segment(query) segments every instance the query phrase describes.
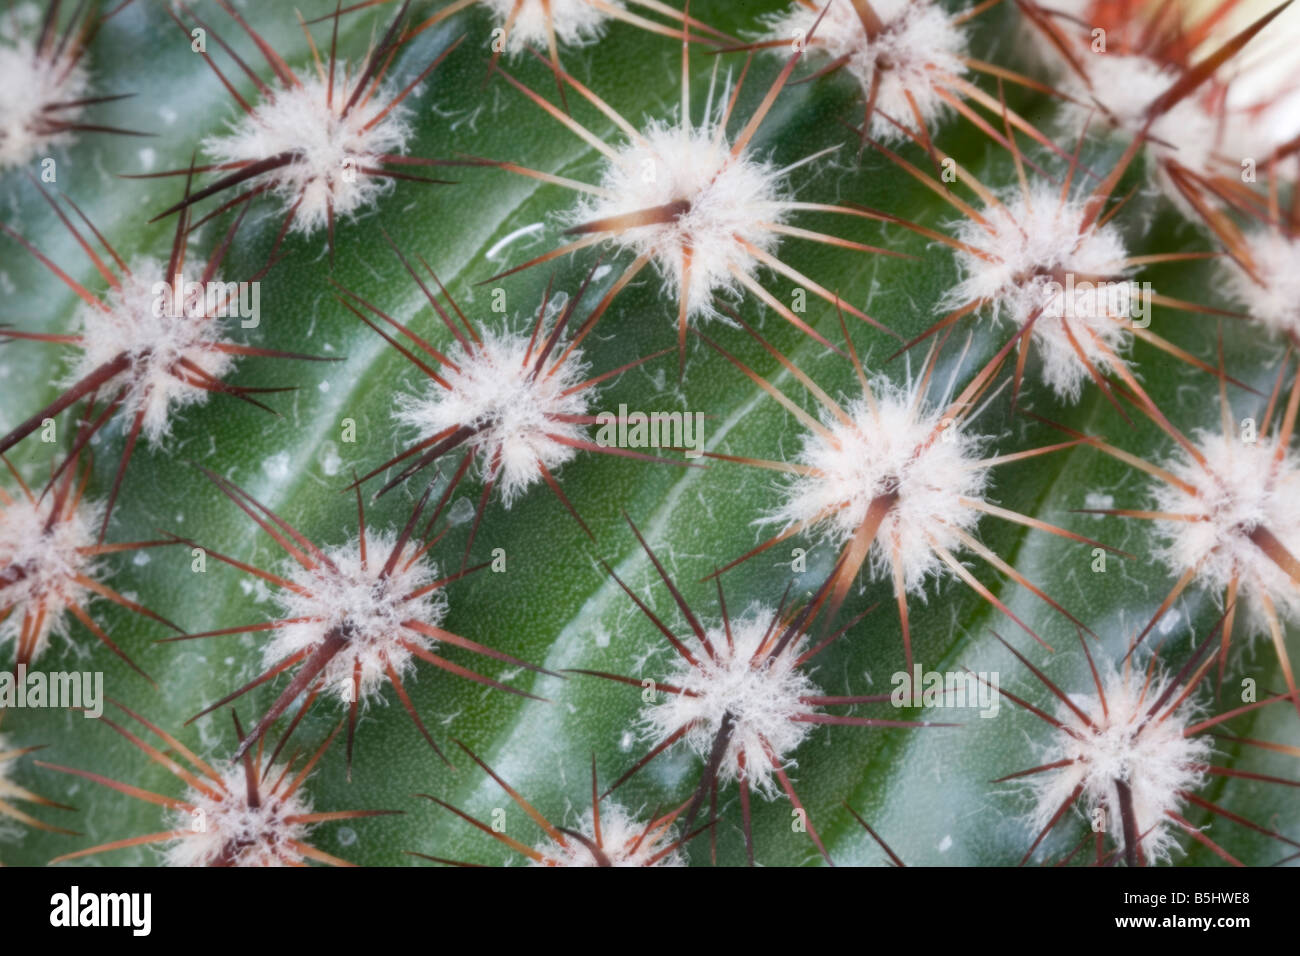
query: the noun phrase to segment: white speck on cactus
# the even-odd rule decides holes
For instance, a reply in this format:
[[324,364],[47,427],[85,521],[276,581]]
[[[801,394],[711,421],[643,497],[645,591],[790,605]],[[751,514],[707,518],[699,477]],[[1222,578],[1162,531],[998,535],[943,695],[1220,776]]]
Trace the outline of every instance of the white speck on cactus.
[[[677,848],[655,860],[675,838],[672,826],[658,826],[636,819],[626,808],[614,803],[606,803],[600,809],[600,850],[610,865],[615,867],[684,866],[687,862]],[[544,859],[529,861],[534,866],[589,867],[600,865],[600,861],[588,846],[566,833],[563,845],[548,838],[535,848]],[[597,843],[592,809],[587,809],[576,831],[593,843]]]
[[271,456],[262,462],[262,470],[272,481],[281,482],[289,478],[292,473],[291,469],[290,454],[286,451],[281,451]]
[[1144,667],[1118,673],[1110,669],[1102,680],[1106,707],[1095,694],[1074,694],[1069,697],[1089,719],[1091,727],[1062,702],[1054,715],[1064,728],[1056,730],[1042,763],[1072,760],[1070,765],[1025,778],[1035,803],[1028,823],[1036,835],[1045,827],[1078,785],[1084,787],[1081,796],[1089,812],[1101,807],[1106,815],[1105,827],[1122,846],[1123,836],[1116,780],[1127,784],[1131,792],[1135,826],[1142,854],[1148,863],[1166,861],[1175,847],[1175,833],[1182,832],[1165,813],[1178,811],[1185,801],[1180,792],[1197,790],[1206,776],[1202,767],[1212,752],[1211,742],[1205,737],[1183,735],[1198,711],[1196,704],[1188,700],[1170,715],[1165,708],[1148,718],[1148,712],[1170,684],[1170,676],[1158,672],[1148,684]]
[[244,165],[292,152],[295,157],[286,165],[261,174],[244,185],[249,189],[269,184],[286,211],[295,209],[291,231],[309,235],[328,225],[331,210],[335,217],[352,217],[374,203],[382,193],[392,188],[393,180],[363,171],[384,167],[384,155],[403,154],[412,135],[408,108],[401,103],[384,114],[396,92],[384,89],[362,98],[344,115],[350,97],[347,64],[337,63],[332,102],[326,81],[316,77],[302,79],[300,86],[278,87],[248,113],[242,113],[226,133],[204,139],[203,149],[215,162]]
[[83,500],[74,511],[63,503],[57,521],[49,522],[56,497],[49,493],[32,502],[24,496],[0,504],[0,608],[12,609],[0,622],[0,645],[14,640],[16,646],[28,616],[41,621],[29,656],[34,662],[47,647],[51,633],[66,637],[66,609],[72,605],[83,606],[94,595],[76,579],[80,576],[93,579],[99,571],[96,559],[88,553],[97,544],[96,530],[102,520],[103,506]]
[[[1090,374],[1079,353],[1103,373],[1131,341],[1129,305],[1137,302],[1138,288],[1126,279],[1126,246],[1114,224],[1084,228],[1086,202],[1078,199],[1062,201],[1057,190],[1046,184],[1034,184],[1027,197],[1019,187],[1000,195],[998,204],[979,210],[987,225],[968,218],[954,224],[955,237],[971,249],[957,249],[956,257],[963,279],[945,298],[940,307],[947,311],[977,300],[988,302],[994,321],[1005,320],[1018,329],[1037,314],[1029,340],[1041,364],[1041,378],[1060,398],[1076,402]],[[1067,277],[1073,277],[1073,294],[1068,293]]]
[[[780,240],[770,226],[784,224],[791,212],[784,170],[757,158],[749,146],[733,157],[730,144],[712,121],[701,126],[652,122],[639,139],[628,142],[617,150],[617,159],[608,161],[598,183],[606,195],[586,198],[565,215],[567,223],[575,225],[678,204],[684,208],[666,222],[654,222],[611,234],[608,241],[619,248],[650,257],[676,300],[680,298],[683,284],[687,284],[687,313],[690,320],[717,315],[712,300],[718,293],[737,295],[741,284],[736,272],[753,281],[760,263],[746,243],[769,255],[775,252]],[[689,282],[684,274],[684,258],[690,254]]]
[[[847,58],[843,68],[858,82],[865,98],[876,85],[875,106],[869,135],[887,144],[906,138],[895,122],[911,128],[916,121],[909,94],[926,128],[931,131],[952,109],[938,94],[945,75],[959,77],[965,74],[966,37],[949,12],[932,0],[872,0],[871,6],[884,29],[870,38],[851,0],[835,0],[812,9],[800,2],[767,19],[767,36],[795,41],[806,37],[826,10],[808,48],[821,53],[824,60],[835,61]],[[777,47],[775,53],[784,54],[787,48]]]
[[189,363],[218,381],[232,370],[236,359],[217,347],[228,343],[222,336],[223,320],[200,308],[184,308],[181,315],[172,315],[154,287],[156,282],[173,282],[175,277],[164,277],[166,264],[147,259],[133,263],[129,274],[122,277],[120,287],[108,291],[102,299],[105,309],[85,304],[78,312],[83,351],[67,379],[69,385],[127,352],[132,363],[102,388],[107,395],[124,388],[123,413],[129,417],[143,413],[142,433],[155,446],[168,436],[175,410],[207,401],[209,391],[186,380],[191,375],[181,363]]
[[[311,805],[301,789],[286,798],[279,794],[269,794],[261,787],[260,806],[253,807],[248,800],[248,788],[242,765],[235,765],[221,773],[224,785],[218,797],[191,787],[184,799],[194,810],[180,808],[175,812],[174,829],[189,832],[164,850],[164,863],[174,867],[198,867],[219,864],[240,867],[265,867],[295,865],[303,860],[303,854],[292,843],[304,841],[311,827],[294,819],[311,813]],[[267,779],[276,780],[283,768],[272,766],[265,768]]]
[[805,635],[795,635],[775,659],[768,652],[785,630],[780,623],[773,624],[773,609],[754,604],[742,615],[731,620],[731,644],[722,625],[706,630],[716,657],[701,653],[695,665],[679,657],[663,680],[687,693],[667,693],[646,711],[644,722],[645,735],[657,742],[689,725],[684,743],[706,760],[729,713],[734,721],[731,737],[717,774],[720,784],[740,778],[742,754],[745,762],[744,773],[753,789],[770,799],[776,792],[775,771],[790,764],[790,756],[812,730],[815,724],[798,718],[815,713],[817,708],[802,699],[821,692],[796,661],[809,643]]
[[1285,619],[1300,620],[1300,594],[1290,577],[1249,535],[1257,529],[1266,529],[1293,554],[1300,554],[1300,458],[1289,452],[1276,461],[1276,440],[1262,435],[1253,443],[1215,433],[1197,432],[1193,442],[1207,461],[1204,466],[1191,460],[1182,448],[1162,467],[1198,490],[1195,494],[1163,481],[1153,486],[1154,508],[1161,512],[1192,516],[1198,520],[1157,521],[1158,558],[1179,577],[1195,567],[1197,584],[1222,595],[1234,579],[1238,580],[1238,598],[1249,610],[1252,633],[1267,633],[1268,617],[1262,598],[1266,598]]
[[[410,596],[437,579],[437,569],[428,561],[399,560],[390,574],[382,575],[385,562],[397,542],[394,534],[370,531],[367,543],[367,562],[363,565],[357,540],[324,552],[338,571],[321,564],[309,571],[296,562],[288,562],[283,575],[302,590],[279,589],[275,595],[286,620],[308,619],[275,629],[273,639],[264,646],[264,664],[268,668],[303,650],[318,648],[330,633],[340,628],[348,639],[346,652],[332,655],[322,674],[325,690],[347,704],[355,698],[364,703],[377,695],[388,681],[388,666],[402,678],[414,667],[408,644],[430,651],[438,642],[402,624],[413,620],[436,628],[447,614],[446,595],[440,588],[414,598]],[[359,695],[354,692],[354,668],[360,663]]]
[[958,531],[970,533],[978,522],[978,511],[962,503],[961,498],[978,499],[988,484],[988,469],[976,465],[983,438],[971,435],[955,420],[945,426],[936,411],[917,407],[915,396],[882,379],[873,385],[875,406],[862,397],[845,407],[852,427],[827,412],[821,417],[832,438],[808,431],[795,461],[812,470],[791,480],[783,490],[784,504],[765,519],[789,527],[806,522],[829,538],[837,548],[843,546],[865,521],[873,500],[894,493],[898,498],[885,515],[870,549],[872,575],[887,578],[894,567],[900,569],[906,590],[921,596],[927,577],[951,574],[935,551],[936,545],[953,553],[963,548]]
[[587,372],[579,350],[575,350],[562,361],[533,372],[540,346],[535,342],[530,353],[527,335],[484,332],[481,344],[474,344],[469,352],[458,343],[447,355],[455,367],[446,366],[441,373],[449,388],[433,382],[422,395],[398,395],[395,420],[417,430],[422,439],[463,426],[477,427],[476,433],[467,441],[484,473],[495,473],[502,503],[508,508],[516,497],[541,478],[538,462],[552,472],[575,456],[578,450],[551,436],[586,441],[585,427],[563,418],[589,415],[589,390],[568,391],[583,382]]

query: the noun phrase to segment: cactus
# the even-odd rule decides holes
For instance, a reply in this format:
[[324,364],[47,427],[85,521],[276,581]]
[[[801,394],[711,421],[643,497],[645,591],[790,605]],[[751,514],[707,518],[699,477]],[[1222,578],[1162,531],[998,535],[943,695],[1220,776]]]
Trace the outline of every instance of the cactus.
[[0,482],[0,856],[7,864],[708,865],[1264,864],[1299,858],[1300,700],[1291,663],[1300,604],[1300,520],[1297,118],[1285,45],[1300,25],[1290,4],[898,0],[692,0],[404,0],[288,5],[132,0],[76,8],[51,0],[6,10],[1,43]]

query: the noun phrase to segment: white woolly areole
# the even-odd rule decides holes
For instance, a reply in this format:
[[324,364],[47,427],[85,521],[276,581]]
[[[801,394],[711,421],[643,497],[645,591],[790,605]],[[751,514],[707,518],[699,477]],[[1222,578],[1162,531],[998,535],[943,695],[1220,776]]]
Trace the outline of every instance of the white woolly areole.
[[462,425],[479,428],[466,444],[475,451],[480,474],[497,473],[496,486],[507,509],[516,497],[541,478],[539,461],[551,472],[577,455],[577,449],[551,436],[580,441],[587,439],[584,425],[562,420],[558,416],[587,416],[590,409],[589,389],[564,393],[585,381],[587,369],[576,349],[558,366],[552,365],[532,374],[541,344],[535,343],[529,356],[529,337],[519,334],[482,332],[482,344],[475,344],[471,353],[458,343],[447,355],[457,368],[445,367],[440,373],[450,388],[432,382],[423,395],[398,395],[394,416],[399,423],[415,429],[422,440]]
[[[307,593],[281,589],[275,594],[285,619],[308,618],[312,620],[277,628],[263,652],[265,666],[270,667],[304,649],[316,649],[334,629],[341,629],[349,640],[343,650],[332,657],[321,674],[327,692],[346,704],[356,698],[364,703],[377,694],[388,681],[388,665],[402,678],[413,668],[413,655],[400,641],[430,651],[438,642],[401,624],[410,619],[436,628],[447,614],[447,599],[441,588],[413,599],[407,596],[438,579],[435,565],[422,560],[407,566],[409,559],[403,556],[388,576],[380,575],[396,541],[396,535],[382,532],[367,535],[367,563],[363,565],[357,540],[323,551],[337,568],[337,572],[322,564],[311,571],[292,561],[280,573]],[[354,666],[360,661],[360,694],[354,694]]]
[[1250,260],[1258,279],[1254,278],[1231,259],[1225,260],[1224,271],[1229,293],[1252,317],[1271,331],[1293,337],[1300,335],[1300,240],[1288,238],[1277,232],[1260,230],[1245,236]]
[[[827,60],[848,59],[843,68],[857,81],[866,97],[875,83],[877,92],[869,135],[885,143],[903,140],[906,135],[885,117],[912,128],[918,112],[926,128],[931,131],[952,109],[935,90],[945,85],[942,73],[959,77],[967,72],[961,58],[966,52],[966,36],[947,10],[932,0],[873,0],[871,5],[885,29],[869,39],[851,0],[832,0],[818,26],[807,50],[820,52]],[[823,11],[798,3],[766,19],[766,33],[770,38],[805,39]],[[772,52],[787,56],[789,49],[777,46]],[[909,92],[916,104],[916,114],[908,98]]]
[[[637,819],[621,805],[608,802],[600,810],[601,851],[612,867],[686,866],[685,857],[676,849],[651,864],[651,859],[661,852],[665,842],[671,843],[673,838],[671,827],[663,836],[657,827],[647,834],[647,823]],[[600,865],[596,857],[586,845],[567,834],[563,845],[548,839],[534,848],[546,858],[541,862],[530,860],[532,866],[593,867]],[[592,842],[596,842],[593,811],[588,808],[576,830]]]
[[133,262],[129,275],[122,276],[119,288],[109,289],[101,299],[106,309],[84,304],[78,314],[83,351],[66,380],[65,388],[126,352],[131,358],[130,365],[101,388],[103,395],[126,389],[121,411],[128,419],[143,411],[142,434],[155,446],[169,435],[173,413],[182,407],[205,402],[210,392],[179,377],[191,375],[180,363],[189,362],[214,379],[222,379],[235,365],[234,357],[216,348],[228,342],[222,335],[224,319],[205,315],[203,308],[183,309],[181,315],[170,315],[171,307],[160,300],[171,294],[154,292],[155,283],[175,281],[164,276],[167,264],[150,259]]
[[1196,515],[1201,521],[1157,521],[1158,558],[1179,577],[1195,566],[1198,585],[1222,595],[1235,577],[1239,581],[1238,601],[1247,605],[1252,633],[1267,633],[1269,621],[1261,598],[1266,595],[1283,619],[1300,620],[1300,591],[1287,573],[1248,536],[1257,528],[1265,528],[1293,555],[1300,555],[1300,457],[1290,451],[1275,463],[1275,439],[1261,435],[1253,444],[1210,432],[1197,432],[1193,442],[1208,462],[1204,468],[1180,449],[1162,467],[1199,490],[1195,495],[1157,479],[1153,487],[1154,509],[1163,512]]
[[[1062,399],[1076,401],[1090,375],[1079,351],[1100,371],[1112,366],[1107,350],[1119,356],[1131,344],[1130,303],[1136,304],[1140,288],[1126,279],[1127,251],[1119,230],[1112,224],[1080,231],[1086,215],[1085,202],[1075,199],[1062,202],[1057,191],[1047,184],[1035,183],[1030,189],[1028,202],[1019,186],[1000,195],[998,204],[980,210],[988,226],[967,218],[953,224],[955,239],[990,256],[992,261],[960,248],[955,254],[963,280],[946,295],[940,307],[946,312],[977,300],[988,301],[994,321],[1004,320],[1019,328],[1038,312],[1030,337],[1032,347],[1041,362],[1041,379]],[[1067,276],[1074,276],[1073,292],[1067,288]],[[1069,341],[1072,334],[1080,350]]]
[[94,594],[75,581],[78,574],[94,579],[99,569],[96,559],[78,550],[93,548],[97,543],[96,531],[102,519],[102,505],[84,502],[70,514],[65,504],[58,520],[46,531],[55,497],[49,493],[33,503],[23,496],[0,508],[0,609],[12,607],[12,612],[0,622],[0,644],[19,640],[26,614],[37,615],[42,607],[46,612],[34,645],[32,660],[36,660],[48,645],[51,632],[65,638],[67,623],[65,609],[72,603],[84,607]]
[[[505,52],[515,56],[526,48],[548,48],[551,29],[558,44],[563,46],[588,44],[600,38],[610,16],[588,0],[482,0],[492,13],[498,29],[506,28],[507,21],[513,16],[505,46]],[[605,0],[607,5],[623,9],[623,0]]]
[[88,97],[89,75],[80,63],[74,65],[75,43],[69,43],[60,56],[53,59],[39,56],[33,42],[24,36],[6,44],[0,41],[0,170],[27,163],[53,146],[71,142],[75,137],[68,131],[51,131],[50,122],[73,123],[83,114],[83,107],[50,110],[58,104],[77,101]]
[[[608,161],[598,184],[608,195],[587,197],[565,216],[567,224],[576,225],[684,201],[690,207],[669,222],[639,226],[610,236],[608,241],[619,249],[650,257],[678,301],[684,282],[687,286],[688,318],[717,315],[711,299],[718,293],[736,294],[741,285],[733,270],[753,280],[761,263],[741,240],[768,254],[774,253],[780,241],[767,224],[784,224],[791,212],[784,172],[772,164],[756,159],[748,147],[733,159],[731,145],[712,122],[699,127],[653,123],[643,132],[643,140],[630,141],[617,150],[617,161]],[[689,281],[684,280],[683,260],[688,250],[691,258]]]
[[269,183],[286,210],[296,205],[291,231],[309,235],[328,225],[330,209],[336,218],[354,216],[391,188],[394,181],[364,172],[364,168],[382,168],[384,154],[403,154],[412,135],[408,108],[399,104],[367,130],[367,126],[387,108],[395,92],[382,88],[370,96],[363,95],[344,117],[344,109],[351,95],[347,65],[341,62],[336,67],[332,102],[327,99],[328,85],[318,77],[303,78],[300,85],[276,89],[249,113],[242,113],[227,134],[205,138],[202,148],[217,163],[250,163],[268,159],[286,152],[296,152],[293,162],[250,179],[241,188],[252,188]]
[[1167,711],[1168,704],[1144,724],[1146,714],[1169,686],[1170,676],[1158,673],[1145,688],[1145,668],[1136,668],[1126,676],[1111,670],[1104,675],[1105,712],[1097,695],[1071,694],[1069,699],[1085,713],[1095,728],[1090,728],[1065,704],[1058,705],[1055,716],[1066,729],[1056,731],[1041,763],[1073,760],[1071,765],[1025,778],[1035,802],[1029,824],[1035,834],[1040,833],[1079,784],[1084,785],[1081,797],[1089,811],[1104,806],[1107,831],[1122,845],[1123,835],[1116,781],[1126,782],[1131,791],[1136,828],[1147,863],[1166,861],[1175,846],[1176,824],[1166,816],[1166,811],[1177,812],[1184,802],[1178,791],[1196,791],[1206,775],[1198,766],[1204,764],[1213,749],[1209,740],[1201,736],[1184,737],[1184,732],[1198,712],[1196,705],[1188,701],[1163,720],[1157,719]]
[[[1112,124],[1130,135],[1140,133],[1146,123],[1148,107],[1177,82],[1178,75],[1163,68],[1158,62],[1138,54],[1094,53],[1086,49],[1077,55],[1088,77],[1087,85],[1072,69],[1062,80],[1064,92],[1080,102],[1063,102],[1061,114],[1068,128],[1078,134],[1091,119],[1090,129]],[[1198,92],[1185,97],[1155,120],[1148,132],[1149,146],[1157,157],[1172,160],[1196,173],[1212,175],[1216,168],[1216,150],[1222,136],[1221,123],[1216,115],[1205,108],[1203,96]],[[1174,201],[1185,206],[1181,194],[1162,171],[1157,179],[1163,191]]]
[[[697,754],[707,760],[727,713],[734,717],[733,733],[717,774],[722,783],[739,779],[741,754],[745,761],[744,773],[753,789],[770,799],[776,793],[775,769],[792,764],[788,757],[812,731],[814,724],[794,718],[815,713],[817,709],[800,698],[819,695],[820,691],[804,671],[794,664],[808,643],[805,634],[793,636],[779,657],[770,660],[765,644],[780,639],[782,624],[773,625],[774,610],[755,604],[731,623],[731,646],[721,625],[706,630],[717,661],[699,648],[695,667],[679,657],[663,680],[689,694],[664,693],[661,700],[648,709],[642,721],[647,736],[658,743],[689,724],[683,741]],[[773,757],[768,758],[763,741],[770,747]],[[754,661],[760,646],[765,651]]]
[[796,476],[784,487],[781,507],[763,520],[779,522],[786,528],[805,523],[840,548],[849,540],[866,519],[872,500],[893,491],[898,497],[882,521],[870,551],[871,574],[878,579],[889,577],[895,564],[901,568],[906,590],[921,596],[927,577],[951,573],[934,551],[936,545],[955,553],[963,547],[956,530],[972,533],[979,514],[958,499],[980,499],[988,483],[987,468],[975,467],[984,438],[967,434],[956,421],[941,429],[937,414],[925,408],[914,412],[912,396],[884,380],[875,383],[876,411],[861,397],[844,409],[854,424],[849,426],[827,412],[822,419],[834,440],[812,431],[806,432],[796,462],[814,469],[816,473]]
[[[175,867],[196,867],[218,865],[245,867],[291,866],[302,860],[302,853],[290,843],[305,840],[310,829],[309,824],[290,822],[291,818],[311,813],[311,805],[301,789],[286,798],[263,793],[258,807],[252,807],[248,800],[247,785],[242,765],[233,765],[222,773],[224,790],[219,800],[205,792],[190,787],[184,799],[194,810],[177,809],[173,818],[174,828],[188,833],[164,850],[165,865]],[[277,765],[266,768],[263,779],[276,779],[284,768]]]

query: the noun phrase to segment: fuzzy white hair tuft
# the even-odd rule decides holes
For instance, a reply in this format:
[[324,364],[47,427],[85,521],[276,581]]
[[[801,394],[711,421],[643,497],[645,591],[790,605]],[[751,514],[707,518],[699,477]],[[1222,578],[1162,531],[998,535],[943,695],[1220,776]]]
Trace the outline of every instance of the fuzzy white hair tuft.
[[845,407],[853,427],[824,411],[821,419],[833,438],[807,431],[796,462],[813,470],[790,480],[783,489],[783,505],[761,521],[779,523],[787,528],[804,523],[829,539],[837,548],[845,544],[863,523],[875,498],[894,492],[898,497],[881,524],[869,553],[873,576],[887,578],[895,565],[901,570],[906,590],[921,597],[927,577],[951,573],[935,551],[936,545],[952,552],[963,548],[958,532],[971,533],[978,522],[979,512],[961,502],[962,498],[979,499],[989,482],[987,469],[976,465],[984,439],[968,433],[960,422],[943,423],[936,411],[918,407],[913,394],[881,379],[873,384],[874,404],[861,397]]
[[89,73],[78,60],[75,44],[69,44],[60,55],[51,58],[40,55],[31,39],[24,37],[0,38],[0,170],[23,165],[55,146],[71,143],[74,133],[51,126],[51,117],[57,117],[58,125],[76,122],[83,112],[83,106],[60,107],[56,113],[50,113],[52,107],[87,99],[90,87]]
[[[324,551],[337,571],[322,564],[309,571],[296,562],[287,562],[283,575],[303,591],[280,589],[275,595],[286,619],[310,619],[278,628],[263,650],[265,666],[270,667],[303,650],[318,648],[331,632],[341,628],[348,640],[345,652],[333,655],[321,675],[326,691],[345,703],[372,700],[388,681],[389,666],[402,678],[413,668],[413,654],[403,643],[431,651],[437,642],[402,624],[410,619],[431,626],[439,626],[447,611],[447,599],[441,588],[411,599],[412,594],[437,580],[437,568],[428,561],[400,562],[385,576],[382,555],[389,555],[396,543],[394,534],[370,532],[367,542],[367,561],[363,564],[358,540]],[[360,663],[359,694],[355,694],[354,666]]]
[[580,350],[575,350],[560,363],[534,372],[537,348],[526,335],[486,332],[470,352],[458,343],[448,355],[455,367],[447,367],[442,374],[449,388],[432,382],[423,395],[399,394],[394,416],[399,423],[417,430],[422,439],[464,425],[478,428],[467,444],[476,454],[481,472],[494,474],[503,504],[509,508],[515,498],[541,478],[538,462],[552,472],[578,454],[576,448],[555,439],[586,440],[585,427],[564,418],[589,414],[590,399],[588,390],[568,391],[583,382],[587,371]]
[[[683,202],[690,205],[669,221],[638,226],[610,236],[608,241],[618,248],[650,257],[676,300],[686,282],[688,318],[717,317],[714,295],[738,296],[741,285],[736,273],[753,280],[761,264],[747,244],[769,255],[775,253],[780,238],[769,226],[784,224],[792,211],[784,170],[757,158],[749,146],[733,157],[728,141],[712,119],[703,125],[651,122],[638,139],[618,147],[616,159],[607,162],[598,183],[605,195],[585,198],[564,215],[567,226],[596,221]],[[689,253],[689,281],[682,264]]]
[[1295,339],[1300,333],[1300,239],[1289,238],[1279,232],[1259,230],[1246,235],[1248,255],[1256,276],[1249,275],[1236,261],[1226,260],[1224,268],[1229,294],[1246,309],[1250,316],[1272,332]]
[[[1062,79],[1062,92],[1073,99],[1063,102],[1060,115],[1064,128],[1077,135],[1087,127],[1112,126],[1131,136],[1143,132],[1147,125],[1149,108],[1178,81],[1178,75],[1154,60],[1139,54],[1093,53],[1085,51],[1079,55],[1088,81],[1071,71]],[[1217,151],[1224,140],[1224,124],[1219,114],[1208,108],[1203,93],[1186,96],[1156,118],[1147,130],[1149,148],[1157,159],[1172,161],[1200,176],[1213,176],[1224,167]],[[1155,180],[1162,192],[1185,213],[1194,211],[1161,164],[1156,164]]]
[[222,334],[223,320],[202,308],[186,309],[174,316],[155,286],[161,281],[174,282],[174,277],[159,279],[167,269],[163,263],[147,259],[133,263],[129,275],[122,277],[120,288],[110,289],[103,299],[104,309],[83,304],[78,315],[83,350],[65,384],[73,383],[125,353],[133,359],[128,367],[103,386],[104,392],[125,389],[122,410],[129,417],[143,413],[142,431],[147,440],[156,446],[168,436],[175,410],[206,401],[210,392],[179,377],[178,363],[189,363],[218,381],[233,369],[236,359],[216,347],[227,343]]
[[696,665],[679,658],[664,680],[687,693],[669,693],[645,712],[642,728],[647,738],[658,742],[689,725],[684,741],[691,750],[707,759],[728,713],[734,720],[732,734],[717,774],[722,784],[740,778],[742,754],[745,760],[744,775],[755,791],[769,798],[776,793],[775,770],[791,765],[790,756],[815,727],[812,723],[798,718],[815,713],[817,708],[802,699],[821,693],[805,671],[795,663],[809,641],[805,635],[795,635],[775,659],[766,652],[766,645],[781,636],[782,625],[774,622],[773,609],[756,604],[730,622],[730,642],[722,624],[705,630],[715,655],[701,655]]
[[953,110],[938,93],[945,75],[961,77],[968,71],[962,60],[967,48],[965,33],[954,21],[951,13],[932,0],[873,0],[871,6],[884,29],[870,39],[854,6],[849,0],[836,0],[815,10],[799,3],[766,18],[766,34],[772,38],[803,39],[817,26],[809,49],[818,51],[829,61],[845,60],[844,68],[857,82],[866,98],[875,86],[875,105],[869,135],[885,144],[905,140],[906,135],[895,123],[911,128],[918,113],[927,130],[931,130]]
[[1095,694],[1073,694],[1069,698],[1089,719],[1091,727],[1062,702],[1054,715],[1064,728],[1056,730],[1042,763],[1070,760],[1071,764],[1025,779],[1035,803],[1028,822],[1035,833],[1042,832],[1077,786],[1083,787],[1081,796],[1090,813],[1100,807],[1106,815],[1105,828],[1123,842],[1117,781],[1127,785],[1131,793],[1134,821],[1141,851],[1148,863],[1167,861],[1176,847],[1177,828],[1166,812],[1176,812],[1186,802],[1181,793],[1195,791],[1204,782],[1205,771],[1201,769],[1213,749],[1206,737],[1183,734],[1199,711],[1194,701],[1183,702],[1174,712],[1161,711],[1148,719],[1147,713],[1169,686],[1172,677],[1162,672],[1153,675],[1148,685],[1144,668],[1136,668],[1120,673],[1110,668],[1102,677],[1105,705]]
[[288,153],[296,154],[287,165],[265,172],[248,182],[251,188],[269,184],[287,212],[293,210],[292,231],[309,235],[328,225],[331,213],[337,218],[353,217],[367,208],[394,185],[392,180],[364,171],[383,167],[385,155],[403,154],[411,137],[410,110],[403,104],[388,108],[396,91],[382,87],[345,112],[349,97],[347,63],[337,63],[331,99],[328,83],[319,77],[304,78],[299,85],[276,88],[249,113],[241,113],[226,133],[205,138],[202,149],[217,163],[250,164]]
[[[592,43],[603,35],[610,15],[589,0],[484,0],[500,29],[509,24],[504,51],[514,56],[529,48],[544,49],[549,46],[552,30],[559,46],[576,46]],[[606,5],[622,9],[622,0],[604,0]]]
[[1300,593],[1287,573],[1250,536],[1256,529],[1265,528],[1292,554],[1300,554],[1300,457],[1290,451],[1277,461],[1275,439],[1261,435],[1253,442],[1204,431],[1195,433],[1192,441],[1207,461],[1202,467],[1181,448],[1161,467],[1198,490],[1196,494],[1162,481],[1152,485],[1153,508],[1162,513],[1194,516],[1191,520],[1157,521],[1157,558],[1179,577],[1195,568],[1196,583],[1217,594],[1224,594],[1234,580],[1238,581],[1238,600],[1246,606],[1252,635],[1269,632],[1267,602],[1287,621],[1300,620]]
[[[664,836],[647,829],[647,823],[640,821],[625,808],[617,803],[606,803],[600,810],[600,849],[610,865],[616,867],[637,867],[652,866],[675,867],[687,865],[683,855],[678,848],[655,859],[662,851],[665,836],[668,843],[672,842],[671,828]],[[531,861],[531,866],[591,867],[601,864],[585,844],[566,834],[566,843],[560,844],[549,838],[535,848],[544,857],[543,861]],[[584,813],[577,829],[586,839],[596,842],[593,811],[589,808]]]
[[[988,301],[994,321],[1005,320],[1018,329],[1036,315],[1029,338],[1040,362],[1042,380],[1062,399],[1076,402],[1090,374],[1079,352],[1099,371],[1106,371],[1131,342],[1129,306],[1137,300],[1138,289],[1126,279],[1127,248],[1117,227],[1112,224],[1081,229],[1086,217],[1086,201],[1076,198],[1063,201],[1050,185],[1035,183],[1026,194],[1018,187],[997,197],[999,202],[980,211],[984,224],[967,218],[953,224],[954,237],[971,250],[980,250],[989,259],[962,248],[955,254],[963,280],[947,294],[939,307],[946,312],[975,301]],[[1065,278],[1075,279],[1072,297]]]
[[[95,595],[78,581],[78,577],[95,579],[100,571],[99,562],[88,553],[97,543],[96,531],[102,521],[103,505],[82,501],[74,512],[64,504],[57,520],[51,523],[50,518],[56,499],[55,495],[43,495],[34,502],[23,496],[0,508],[0,582],[5,586],[0,595],[12,610],[0,622],[0,645],[12,640],[16,645],[29,612],[41,622],[30,655],[34,662],[48,646],[51,634],[67,637],[67,619],[65,611],[70,605],[84,606]],[[12,573],[17,580],[7,580]]]
[[[250,804],[244,768],[236,763],[220,773],[224,782],[219,799],[208,792],[191,787],[184,800],[193,810],[178,808],[174,815],[175,829],[189,832],[165,848],[163,858],[166,865],[173,867],[200,867],[218,864],[240,867],[273,867],[295,865],[302,859],[302,853],[292,844],[303,842],[310,830],[310,825],[294,820],[311,812],[311,804],[301,789],[286,797],[261,793],[258,807]],[[264,777],[274,780],[281,768],[267,767]]]

